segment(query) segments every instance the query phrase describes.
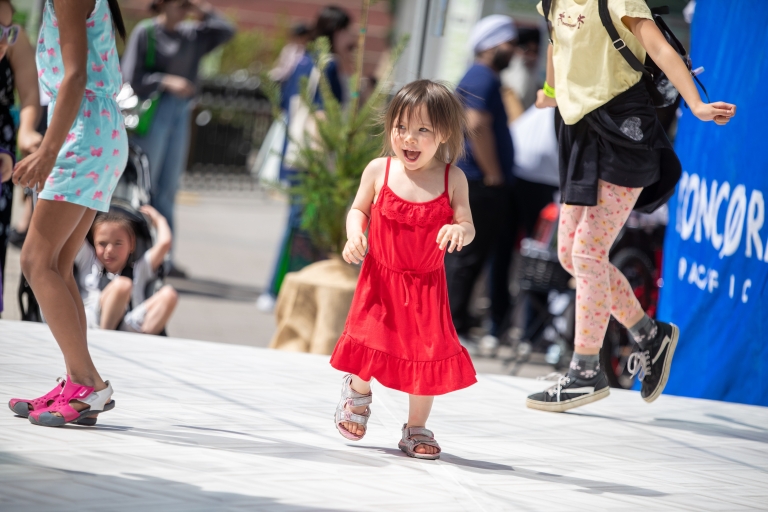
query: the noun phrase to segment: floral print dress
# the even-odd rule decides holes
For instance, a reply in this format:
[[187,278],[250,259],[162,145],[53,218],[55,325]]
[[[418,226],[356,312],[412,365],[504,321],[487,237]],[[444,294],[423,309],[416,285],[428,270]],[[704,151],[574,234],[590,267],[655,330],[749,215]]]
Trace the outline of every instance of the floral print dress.
[[[78,115],[59,153],[53,170],[38,198],[47,200],[66,201],[101,211],[108,211],[112,193],[126,165],[128,153],[128,144],[122,115],[116,102],[116,97],[122,85],[119,61],[115,45],[115,32],[107,0],[96,0],[93,12],[86,21],[88,44],[87,84]],[[64,76],[64,67],[61,55],[58,25],[52,0],[46,0],[40,34],[37,47],[37,63],[39,79],[43,90],[51,99],[48,112],[49,123],[55,109],[58,91]]]

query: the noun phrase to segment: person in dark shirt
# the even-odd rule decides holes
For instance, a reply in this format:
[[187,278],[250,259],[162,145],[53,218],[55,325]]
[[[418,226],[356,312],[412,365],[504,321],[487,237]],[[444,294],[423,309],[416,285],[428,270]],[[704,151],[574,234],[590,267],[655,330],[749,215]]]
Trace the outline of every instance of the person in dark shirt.
[[[151,176],[151,203],[167,220],[174,230],[173,208],[180,176],[186,165],[188,149],[191,101],[198,91],[196,86],[199,64],[202,57],[233,37],[236,29],[207,3],[201,0],[154,0],[151,7],[157,16],[141,23],[133,30],[122,59],[122,75],[140,98],[145,99],[160,91],[159,104],[148,134],[134,139],[148,156]],[[153,55],[147,56],[150,37],[153,42]],[[186,20],[191,14],[196,20]]]
[[[511,243],[504,244],[503,249],[509,248],[510,255],[500,259],[495,253],[502,237],[513,238],[512,227],[516,224],[510,221],[514,157],[514,150],[502,97],[499,73],[508,66],[513,55],[516,29],[511,18],[500,15],[492,15],[480,20],[473,30],[470,40],[470,45],[475,54],[475,61],[458,85],[457,92],[465,103],[469,131],[466,141],[466,157],[457,164],[465,173],[469,183],[470,207],[477,226],[477,237],[471,246],[446,255],[446,270],[451,310],[455,327],[464,342],[472,323],[469,311],[470,299],[476,280],[490,259],[494,259],[491,282],[492,309],[502,312],[493,316],[494,329],[498,329],[509,306],[507,283],[508,266],[511,255]],[[507,269],[497,270],[505,265]],[[499,334],[492,330],[494,336]]]

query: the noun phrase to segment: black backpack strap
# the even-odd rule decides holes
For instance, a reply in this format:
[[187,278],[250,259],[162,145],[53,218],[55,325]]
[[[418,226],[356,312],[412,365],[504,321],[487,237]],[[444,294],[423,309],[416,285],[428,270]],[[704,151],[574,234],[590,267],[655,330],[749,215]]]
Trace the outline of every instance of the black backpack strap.
[[552,28],[551,23],[549,19],[550,11],[551,13],[552,0],[542,0],[542,7],[544,14],[549,35],[549,40],[550,44],[554,44],[552,37]]
[[[661,18],[658,7],[651,10],[655,22],[667,39],[671,46],[672,45],[679,55],[681,55],[686,63],[690,67],[687,57],[687,52],[685,48],[666,23],[663,18]],[[670,9],[666,8],[666,12],[668,13]]]
[[653,80],[652,75],[627,46],[625,42],[620,36],[611,18],[608,6],[608,0],[599,0],[599,13],[601,21],[612,41],[614,48],[620,52],[630,66],[635,70],[642,73],[646,79]]

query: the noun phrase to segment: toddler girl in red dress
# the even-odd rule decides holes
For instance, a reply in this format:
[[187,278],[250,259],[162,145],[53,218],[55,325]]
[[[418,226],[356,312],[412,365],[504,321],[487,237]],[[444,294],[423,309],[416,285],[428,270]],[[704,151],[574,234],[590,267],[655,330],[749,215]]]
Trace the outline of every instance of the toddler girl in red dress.
[[360,441],[366,432],[372,399],[370,380],[375,377],[382,385],[409,393],[409,416],[398,447],[410,456],[425,459],[439,459],[440,448],[431,431],[424,428],[435,396],[464,388],[476,382],[475,371],[468,353],[459,343],[450,313],[443,259],[445,251],[459,250],[476,236],[469,205],[467,180],[460,169],[452,165],[463,153],[465,124],[464,109],[458,98],[445,86],[428,80],[419,80],[403,87],[391,102],[385,115],[385,157],[374,160],[364,169],[359,190],[347,218],[348,241],[343,251],[345,262],[363,265],[345,329],[330,360],[334,368],[347,372],[335,416],[336,429],[347,439]]

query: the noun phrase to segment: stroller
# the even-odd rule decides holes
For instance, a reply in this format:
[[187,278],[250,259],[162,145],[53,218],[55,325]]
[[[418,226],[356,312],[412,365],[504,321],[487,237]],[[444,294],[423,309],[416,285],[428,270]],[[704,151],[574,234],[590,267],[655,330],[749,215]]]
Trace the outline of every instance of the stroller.
[[[139,210],[144,205],[149,203],[150,180],[148,159],[139,146],[129,140],[129,154],[126,167],[114,191],[110,204],[110,211],[117,211],[131,220],[136,237],[136,244],[134,256],[137,260],[155,243],[154,234],[150,223]],[[44,322],[39,305],[29,284],[22,273],[17,295],[22,321]],[[162,287],[163,273],[163,267],[161,266],[155,279],[151,280],[147,285],[146,296],[149,297]]]

